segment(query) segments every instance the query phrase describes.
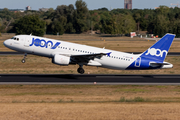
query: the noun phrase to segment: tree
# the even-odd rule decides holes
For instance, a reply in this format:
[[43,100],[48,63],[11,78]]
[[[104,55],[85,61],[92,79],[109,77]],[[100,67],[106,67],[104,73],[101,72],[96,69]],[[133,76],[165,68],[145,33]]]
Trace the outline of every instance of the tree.
[[101,28],[101,32],[107,34],[115,34],[116,29],[115,28],[115,19],[111,17],[112,18],[106,18],[108,19],[101,20],[102,27]]
[[119,14],[117,15],[110,16],[106,15],[106,18],[104,15],[104,17],[101,21],[101,26],[102,24],[101,31],[102,33],[109,34],[128,34],[133,31],[135,30],[136,23],[135,22],[132,16],[130,15]]
[[171,21],[170,25],[172,26],[169,26],[169,32],[177,35],[176,36],[176,37],[180,37],[180,20],[178,19],[174,21]]
[[[48,17],[49,20],[50,18],[52,22],[50,23],[52,24],[47,24],[47,33],[51,33],[55,34],[59,33],[61,35],[65,32],[70,33],[74,33],[76,32],[73,25],[74,23],[73,15],[74,13],[74,7],[71,3],[69,6],[64,5],[58,6],[57,7],[55,11],[51,13]],[[50,22],[50,20],[46,21],[49,22]]]
[[56,20],[55,19],[52,23],[51,27],[52,31],[52,32],[55,36],[56,34],[63,35],[65,30],[64,31],[64,26],[62,25],[60,21]]
[[107,8],[103,7],[104,8],[99,8],[98,11],[109,11]]
[[81,33],[86,31],[90,28],[90,24],[87,23],[89,23],[90,15],[88,10],[87,5],[84,1],[80,0],[77,0],[75,4],[76,6],[76,11],[74,13],[74,27],[77,33]]
[[169,32],[169,21],[167,17],[166,19],[166,17],[162,15],[157,15],[159,16],[156,16],[154,23],[154,34],[156,34],[160,36],[160,37]]
[[95,30],[99,30],[100,28],[99,29],[100,16],[97,12],[93,11],[91,11],[91,29]]
[[162,15],[166,15],[164,16],[168,15],[170,8],[166,6],[159,6],[159,8],[155,10],[156,14]]
[[41,21],[40,18],[36,15],[27,15],[23,17],[16,21],[14,26],[15,28],[16,34],[32,34],[30,33],[34,34],[32,35],[43,36],[45,32],[45,23],[42,19]]

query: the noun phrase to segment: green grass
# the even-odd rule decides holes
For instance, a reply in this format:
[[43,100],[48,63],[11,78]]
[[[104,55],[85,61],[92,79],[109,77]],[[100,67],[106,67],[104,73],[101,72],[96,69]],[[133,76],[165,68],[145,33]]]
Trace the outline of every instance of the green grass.
[[58,93],[49,93],[35,92],[28,92],[26,93],[22,92],[24,93],[19,93],[9,94],[9,96],[20,96],[31,95],[35,96],[44,95],[68,95],[65,93],[62,94]]
[[167,86],[155,86],[158,88],[167,88]]
[[148,92],[148,90],[136,88],[131,88],[129,89],[117,89],[113,92],[130,92],[134,93],[141,92]]
[[[118,103],[125,102],[129,103],[138,102],[180,102],[180,86],[150,86],[128,85],[77,85],[0,85],[0,94],[1,98],[0,103],[10,102],[15,103],[102,103],[107,102],[105,103],[111,102]],[[7,100],[10,99],[9,101]]]
[[139,97],[129,98],[122,97],[118,100],[117,100],[97,101],[99,100],[93,101],[84,101],[78,100],[80,101],[76,100],[76,101],[72,99],[68,100],[65,100],[61,99],[56,101],[52,100],[53,101],[37,100],[31,100],[23,101],[17,100],[13,100],[12,103],[178,103],[180,102],[180,98],[177,98],[176,101],[173,97],[173,99],[162,99],[164,98],[154,99],[155,100],[148,98]]
[[178,89],[173,89],[173,91],[180,92],[180,88]]
[[151,102],[153,101],[149,99],[145,99],[141,97],[136,97],[132,99],[126,99],[125,97],[121,97],[119,101],[117,102]]

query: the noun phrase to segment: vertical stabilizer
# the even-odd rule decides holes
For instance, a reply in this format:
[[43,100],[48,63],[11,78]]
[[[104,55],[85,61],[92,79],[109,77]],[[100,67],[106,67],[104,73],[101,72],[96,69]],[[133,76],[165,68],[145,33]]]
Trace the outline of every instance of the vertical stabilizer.
[[152,60],[156,60],[160,62],[163,62],[166,57],[170,47],[175,37],[175,35],[173,34],[169,34],[169,33],[167,34],[152,46],[147,50],[143,53],[142,53],[141,57],[148,58]]

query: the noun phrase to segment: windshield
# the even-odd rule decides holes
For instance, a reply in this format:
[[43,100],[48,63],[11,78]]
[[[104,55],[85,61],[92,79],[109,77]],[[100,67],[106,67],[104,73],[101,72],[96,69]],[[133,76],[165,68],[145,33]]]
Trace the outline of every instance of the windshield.
[[19,41],[19,38],[14,37],[10,38],[18,41]]

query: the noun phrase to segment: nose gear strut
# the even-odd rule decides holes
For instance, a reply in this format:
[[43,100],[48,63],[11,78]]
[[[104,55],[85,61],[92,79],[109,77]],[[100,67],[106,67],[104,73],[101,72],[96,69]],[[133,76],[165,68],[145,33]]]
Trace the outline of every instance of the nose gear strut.
[[21,61],[23,63],[25,63],[27,61],[25,60],[27,56],[27,52],[26,54],[25,52],[24,57]]

